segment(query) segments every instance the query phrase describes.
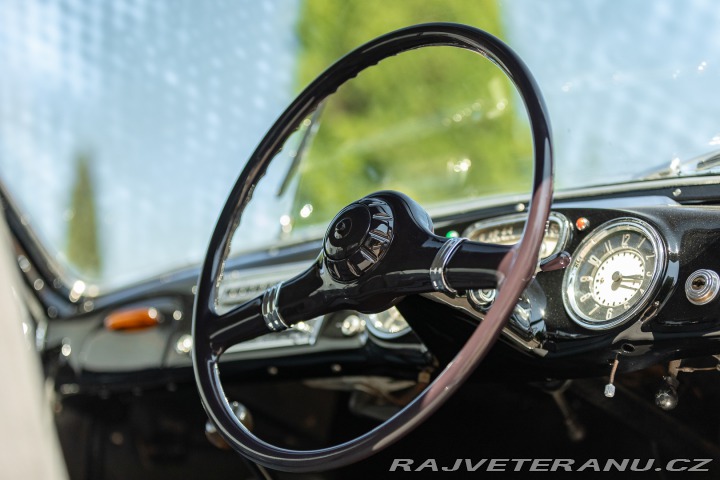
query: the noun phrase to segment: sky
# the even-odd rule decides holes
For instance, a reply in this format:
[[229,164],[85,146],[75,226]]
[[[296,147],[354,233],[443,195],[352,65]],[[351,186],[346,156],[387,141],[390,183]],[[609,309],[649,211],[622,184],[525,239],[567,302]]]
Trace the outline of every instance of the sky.
[[56,254],[62,251],[66,233],[75,157],[83,152],[91,156],[101,234],[100,241],[107,284],[116,285],[198,261],[203,257],[212,228],[236,177],[260,138],[293,97],[297,1],[244,1],[242,10],[219,1],[143,2],[133,0],[112,2],[1,0],[0,5],[0,60],[12,72],[0,79],[0,174],[41,236]]

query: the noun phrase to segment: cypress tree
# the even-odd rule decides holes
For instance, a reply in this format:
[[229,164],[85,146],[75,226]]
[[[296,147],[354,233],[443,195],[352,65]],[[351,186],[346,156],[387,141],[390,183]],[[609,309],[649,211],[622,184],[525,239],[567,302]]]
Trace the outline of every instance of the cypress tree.
[[98,237],[97,218],[93,184],[91,170],[91,157],[86,153],[81,153],[76,156],[75,171],[75,181],[72,191],[70,203],[70,216],[67,227],[67,241],[66,254],[68,262],[84,277],[95,278],[99,277],[102,265]]

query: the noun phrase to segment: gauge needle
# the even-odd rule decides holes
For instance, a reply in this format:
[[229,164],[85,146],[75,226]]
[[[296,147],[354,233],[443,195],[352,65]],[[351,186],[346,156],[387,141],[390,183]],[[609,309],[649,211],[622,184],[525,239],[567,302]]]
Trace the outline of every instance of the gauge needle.
[[623,288],[627,289],[636,290],[637,288],[632,286],[624,285],[623,282],[629,282],[636,283],[642,280],[642,275],[628,275],[626,276],[617,271],[612,274],[612,280],[613,282],[611,287],[613,291],[619,288]]
[[618,270],[612,274],[612,280],[615,284],[615,282],[630,281],[637,281],[642,279],[644,277],[641,275],[625,275],[621,274]]

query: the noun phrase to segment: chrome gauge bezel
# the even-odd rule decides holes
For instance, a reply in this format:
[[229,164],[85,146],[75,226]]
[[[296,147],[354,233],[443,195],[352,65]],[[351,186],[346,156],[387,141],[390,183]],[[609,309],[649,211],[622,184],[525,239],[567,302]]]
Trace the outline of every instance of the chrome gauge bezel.
[[[525,223],[527,219],[527,214],[521,213],[508,215],[477,221],[466,228],[463,232],[462,236],[474,240],[472,236],[476,235],[478,231],[494,228],[500,228],[506,226],[514,225],[521,222]],[[542,257],[538,252],[538,263],[544,259],[565,249],[571,237],[572,229],[569,220],[563,215],[557,212],[550,212],[546,226],[545,235],[547,235],[550,225],[554,223],[558,226],[558,241],[552,251],[548,252]],[[484,313],[488,311],[492,305],[494,301],[496,293],[496,289],[487,289],[483,290],[472,290],[468,291],[467,298],[470,305],[477,310]]]
[[[468,226],[462,233],[462,237],[469,238],[477,232],[481,230],[515,224],[521,222],[526,222],[527,218],[527,214],[521,213],[502,216],[478,221]],[[569,241],[572,230],[568,219],[562,214],[555,212],[551,212],[548,217],[548,223],[546,229],[546,234],[551,223],[557,224],[559,229],[558,237],[558,241],[554,249],[543,257],[538,258],[541,260],[564,249]]]
[[[387,340],[395,339],[403,336],[409,333],[412,329],[396,307],[391,307],[390,309],[377,313],[364,315],[366,327],[373,335],[379,338]],[[407,325],[396,331],[390,331],[375,325],[374,321],[376,316],[383,315],[396,315]]]
[[[654,228],[644,221],[634,218],[624,217],[609,221],[599,226],[580,243],[573,254],[570,266],[566,269],[563,280],[562,296],[565,309],[570,318],[577,324],[589,330],[607,330],[623,324],[636,317],[647,307],[657,294],[667,270],[667,253],[665,244],[662,238]],[[581,266],[585,261],[585,255],[595,246],[602,243],[607,237],[623,230],[629,230],[642,235],[651,243],[655,254],[652,277],[646,290],[632,306],[621,314],[605,321],[599,321],[584,314],[577,304],[575,296],[576,279]]]

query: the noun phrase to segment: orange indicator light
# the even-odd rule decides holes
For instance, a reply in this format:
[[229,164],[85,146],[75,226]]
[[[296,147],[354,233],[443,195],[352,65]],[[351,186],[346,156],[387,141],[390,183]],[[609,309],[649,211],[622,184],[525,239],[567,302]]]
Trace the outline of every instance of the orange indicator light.
[[137,330],[154,327],[159,324],[160,317],[157,309],[152,307],[148,308],[135,308],[117,311],[110,314],[105,318],[104,322],[105,326],[108,330],[121,331]]

